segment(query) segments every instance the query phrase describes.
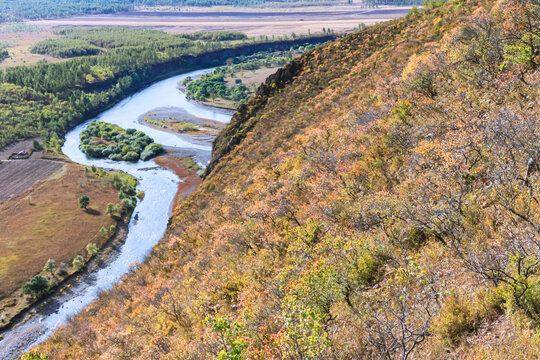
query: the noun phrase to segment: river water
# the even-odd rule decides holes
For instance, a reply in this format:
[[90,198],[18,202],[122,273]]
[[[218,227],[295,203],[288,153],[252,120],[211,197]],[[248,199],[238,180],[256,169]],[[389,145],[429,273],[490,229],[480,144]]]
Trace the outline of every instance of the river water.
[[107,159],[88,159],[79,149],[79,136],[89,123],[97,120],[104,121],[126,128],[133,128],[144,131],[158,143],[167,146],[183,149],[191,149],[197,152],[211,153],[211,143],[191,142],[185,137],[149,127],[138,121],[139,117],[152,109],[170,107],[180,108],[197,117],[228,123],[231,116],[187,100],[184,94],[177,89],[177,84],[188,76],[195,77],[212,69],[206,69],[175,76],[156,83],[126,99],[94,118],[78,126],[67,134],[62,151],[75,162],[89,166],[93,165],[109,170],[120,170],[135,176],[139,181],[138,190],[144,191],[145,197],[136,207],[132,216],[127,237],[117,256],[109,264],[93,273],[82,281],[74,284],[71,290],[54,298],[53,302],[57,306],[47,306],[47,313],[38,313],[28,320],[3,334],[4,338],[0,342],[0,359],[10,359],[22,350],[26,350],[38,344],[50,335],[59,326],[78,313],[96,299],[101,292],[110,288],[129,272],[134,263],[143,261],[157,242],[163,237],[171,211],[173,200],[181,180],[172,171],[159,167],[152,161],[132,163],[111,161]]

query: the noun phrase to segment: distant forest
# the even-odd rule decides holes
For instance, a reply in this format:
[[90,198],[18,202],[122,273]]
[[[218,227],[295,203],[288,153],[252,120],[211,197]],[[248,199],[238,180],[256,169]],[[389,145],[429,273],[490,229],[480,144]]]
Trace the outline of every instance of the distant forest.
[[231,5],[235,6],[258,5],[266,3],[288,3],[311,4],[350,3],[358,4],[363,3],[369,7],[380,5],[417,5],[422,3],[422,0],[270,0],[158,0],[23,0],[0,0],[0,22],[7,22],[38,19],[45,18],[55,18],[83,14],[99,14],[133,10],[137,6],[155,6],[159,5],[174,6],[198,6]]

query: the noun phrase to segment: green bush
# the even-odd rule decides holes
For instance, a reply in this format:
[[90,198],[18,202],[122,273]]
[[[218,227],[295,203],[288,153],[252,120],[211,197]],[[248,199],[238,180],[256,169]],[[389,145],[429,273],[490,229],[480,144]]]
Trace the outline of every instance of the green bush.
[[23,294],[26,294],[34,296],[39,297],[45,294],[49,290],[50,284],[49,279],[40,275],[36,275],[29,280],[29,281],[25,283],[22,290]]
[[84,195],[78,199],[78,201],[80,208],[85,209],[89,206],[90,202],[90,198],[88,196]]
[[127,154],[122,157],[122,158],[124,161],[128,161],[135,162],[139,160],[139,156],[138,152],[133,151],[129,151]]
[[44,266],[43,271],[48,272],[52,274],[56,268],[55,262],[56,261],[52,259],[48,259]]
[[144,150],[141,154],[140,156],[141,160],[146,161],[153,157],[157,156],[158,155],[163,152],[163,148],[162,145],[156,143],[152,143],[147,146],[146,146]]
[[99,249],[96,244],[92,243],[90,243],[86,246],[86,250],[89,256],[93,256],[97,254],[99,251]]
[[79,270],[83,268],[86,262],[84,258],[80,255],[77,255],[74,259],[72,263],[74,271],[75,270]]
[[50,359],[45,355],[38,352],[24,352],[23,354],[19,356],[19,360],[46,360]]
[[122,207],[125,212],[127,212],[131,211],[134,207],[134,203],[131,199],[127,198],[123,198],[121,201]]

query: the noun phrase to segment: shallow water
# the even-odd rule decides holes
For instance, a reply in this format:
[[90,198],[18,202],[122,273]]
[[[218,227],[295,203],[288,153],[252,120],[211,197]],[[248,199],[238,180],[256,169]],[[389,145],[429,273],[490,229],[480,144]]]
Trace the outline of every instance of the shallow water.
[[119,251],[118,256],[105,267],[88,276],[85,280],[74,284],[71,290],[55,298],[53,302],[59,305],[46,313],[39,313],[24,323],[4,333],[4,338],[0,343],[0,358],[9,359],[20,350],[32,348],[51,334],[56,328],[78,313],[98,297],[99,293],[110,288],[130,271],[134,263],[143,261],[157,242],[164,236],[172,205],[180,180],[172,171],[159,167],[152,161],[132,163],[111,161],[107,159],[88,159],[79,149],[79,135],[89,123],[97,120],[109,122],[125,128],[134,128],[145,132],[159,144],[185,149],[193,149],[199,152],[211,152],[211,145],[187,142],[185,137],[152,128],[138,122],[139,116],[153,109],[167,107],[182,108],[194,116],[227,123],[232,116],[199,105],[193,102],[188,102],[184,94],[177,89],[177,84],[188,76],[194,77],[212,69],[206,69],[175,76],[156,83],[126,99],[115,106],[72,130],[68,133],[62,150],[71,160],[88,166],[92,165],[110,170],[120,170],[135,176],[140,182],[138,189],[144,191],[145,197],[136,207],[129,225],[129,231],[124,244]]

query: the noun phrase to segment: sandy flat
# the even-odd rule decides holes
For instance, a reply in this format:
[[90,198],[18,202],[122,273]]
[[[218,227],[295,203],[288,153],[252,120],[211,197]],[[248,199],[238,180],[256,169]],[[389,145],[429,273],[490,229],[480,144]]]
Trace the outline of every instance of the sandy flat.
[[166,11],[162,8],[158,11],[136,11],[113,14],[79,16],[62,19],[40,20],[29,23],[47,28],[112,26],[121,27],[135,27],[157,29],[172,33],[180,33],[202,31],[217,31],[224,30],[244,32],[250,36],[289,34],[293,32],[298,34],[312,32],[319,32],[324,28],[339,31],[351,30],[360,23],[371,24],[392,19],[403,16],[408,13],[411,7],[391,7],[375,9],[366,9],[355,7],[328,7],[278,9],[274,11],[267,9],[242,8],[238,9],[230,8],[219,10],[212,8],[205,11],[198,9],[194,11]]

